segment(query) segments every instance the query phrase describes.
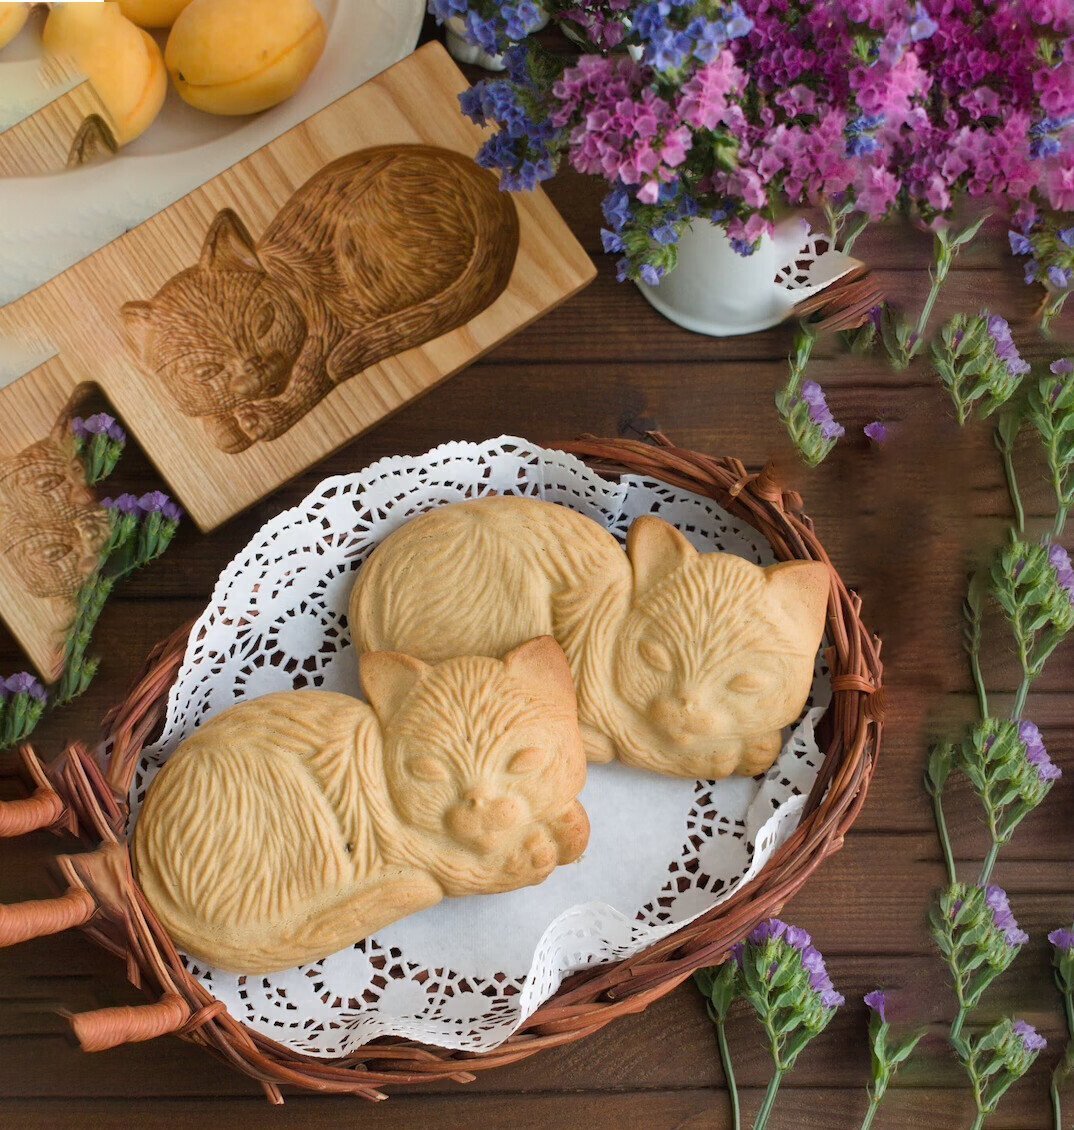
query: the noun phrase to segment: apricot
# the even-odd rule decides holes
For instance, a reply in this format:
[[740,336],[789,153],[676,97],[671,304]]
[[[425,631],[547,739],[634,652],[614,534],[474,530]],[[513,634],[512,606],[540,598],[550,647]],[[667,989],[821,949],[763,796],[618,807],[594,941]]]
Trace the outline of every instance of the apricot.
[[310,75],[324,48],[327,30],[323,19],[311,0],[192,0],[176,19],[165,47],[165,64],[180,95],[190,105],[217,115],[237,115],[255,113],[278,104],[294,94]]
[[4,47],[16,37],[25,25],[30,9],[30,3],[0,3],[0,48]]
[[191,0],[118,0],[121,10],[126,17],[143,28],[170,28],[180,12],[189,4]]
[[109,0],[105,3],[59,4],[52,8],[45,25],[42,40],[45,52],[68,57],[86,75],[109,114],[118,144],[124,145],[140,135],[157,117],[166,95],[167,80],[160,49],[149,34],[124,17],[117,2]]

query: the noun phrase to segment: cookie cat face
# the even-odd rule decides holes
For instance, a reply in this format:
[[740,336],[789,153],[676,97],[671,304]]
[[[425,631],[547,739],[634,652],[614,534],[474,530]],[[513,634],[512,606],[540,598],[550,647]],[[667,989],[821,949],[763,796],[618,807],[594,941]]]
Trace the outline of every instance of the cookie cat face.
[[85,483],[83,466],[67,439],[51,438],[32,445],[0,464],[0,551],[11,564],[26,591],[37,597],[73,597],[96,565],[109,533],[108,518]]
[[677,529],[657,519],[640,518],[631,529],[628,543],[635,593],[615,647],[615,679],[623,701],[633,704],[667,747],[687,758],[704,755],[728,739],[743,739],[773,733],[794,720],[809,692],[817,647],[822,633],[829,585],[827,567],[815,562],[786,562],[763,569],[729,553],[700,554]]
[[448,660],[434,666],[396,653],[372,653],[361,658],[362,685],[383,729],[385,775],[395,809],[407,825],[481,855],[506,852],[527,829],[558,816],[571,805],[585,782],[585,766],[570,670],[560,647],[548,636],[521,645],[501,661],[490,659]]
[[121,309],[132,349],[144,369],[159,376],[172,400],[183,414],[194,417],[218,417],[241,413],[242,406],[279,397],[288,387],[292,370],[308,333],[304,315],[283,286],[264,271],[249,233],[234,213],[225,209],[211,225],[198,265],[177,274],[148,302],[129,302]]

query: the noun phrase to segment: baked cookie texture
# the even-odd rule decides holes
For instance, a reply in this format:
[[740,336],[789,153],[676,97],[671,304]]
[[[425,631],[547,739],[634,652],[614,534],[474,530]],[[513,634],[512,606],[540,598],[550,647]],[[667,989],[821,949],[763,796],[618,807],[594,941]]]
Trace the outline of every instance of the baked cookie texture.
[[755,775],[769,769],[781,750],[782,728],[796,719],[808,698],[830,590],[829,569],[822,563],[793,561],[762,568],[729,553],[699,553],[676,527],[650,515],[637,519],[629,531],[626,554],[605,527],[569,508],[529,498],[493,496],[446,506],[419,516],[393,533],[375,550],[360,573],[350,601],[350,626],[358,649],[393,649],[436,661],[458,654],[501,655],[533,635],[552,634],[563,647],[573,671],[587,756],[593,761],[619,760],[667,775],[705,779]]
[[236,705],[213,718],[182,743],[152,783],[133,833],[133,854],[138,881],[166,930],[182,950],[220,970],[263,974],[318,960],[448,896],[507,891],[542,882],[557,865],[578,859],[588,842],[589,820],[577,799],[587,774],[570,669],[555,639],[545,637],[522,643],[502,658],[458,657],[431,664],[401,654],[367,653],[359,662],[367,703],[342,694],[309,690],[277,693]]

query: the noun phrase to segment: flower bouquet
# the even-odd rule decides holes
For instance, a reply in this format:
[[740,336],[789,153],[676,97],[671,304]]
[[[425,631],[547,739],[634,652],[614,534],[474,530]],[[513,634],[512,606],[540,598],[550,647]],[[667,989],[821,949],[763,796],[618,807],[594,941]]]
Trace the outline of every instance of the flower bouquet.
[[[1050,286],[1043,317],[1055,316],[1074,278],[1074,227],[1058,213],[1074,205],[1074,8],[1051,0],[847,0],[547,0],[543,8],[532,0],[429,0],[438,19],[462,19],[473,42],[505,56],[506,76],[481,82],[461,97],[463,111],[479,124],[497,127],[478,155],[480,164],[500,171],[504,189],[531,189],[564,164],[607,181],[602,238],[605,251],[617,257],[617,277],[657,287],[705,225],[715,225],[739,256],[754,255],[787,209],[809,208],[824,216],[828,244],[849,251],[869,224],[898,213],[933,232],[935,263],[926,300],[916,317],[879,310],[855,340],[860,349],[882,343],[895,366],[906,367],[927,343],[929,318],[952,263],[992,209],[1012,217],[1011,248],[1028,259],[1027,278]],[[779,410],[810,463],[822,459],[838,436],[826,411],[815,422],[802,392],[802,375],[813,343],[808,334],[799,339]],[[547,14],[562,34],[533,36]],[[808,423],[828,431],[809,438]]]

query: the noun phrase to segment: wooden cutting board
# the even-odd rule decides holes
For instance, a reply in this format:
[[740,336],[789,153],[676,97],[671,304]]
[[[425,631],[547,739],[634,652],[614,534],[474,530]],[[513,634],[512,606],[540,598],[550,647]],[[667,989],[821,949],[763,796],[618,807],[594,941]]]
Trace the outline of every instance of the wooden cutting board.
[[56,677],[79,574],[91,566],[100,525],[63,449],[63,421],[88,385],[101,388],[200,529],[209,531],[445,379],[592,281],[595,268],[543,192],[505,195],[471,159],[486,135],[462,116],[457,100],[467,81],[440,45],[431,44],[286,133],[152,218],[0,312],[0,340],[50,358],[0,389],[0,613],[43,675]]
[[[98,158],[114,154],[116,147],[110,116],[88,79],[76,71],[70,61],[49,57],[30,69],[15,63],[25,81],[41,91],[57,92],[41,108],[5,129],[0,129],[0,176],[6,177],[42,175],[85,164]],[[9,71],[0,69],[0,80],[7,80]]]

